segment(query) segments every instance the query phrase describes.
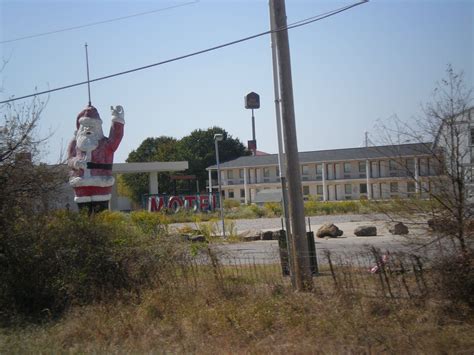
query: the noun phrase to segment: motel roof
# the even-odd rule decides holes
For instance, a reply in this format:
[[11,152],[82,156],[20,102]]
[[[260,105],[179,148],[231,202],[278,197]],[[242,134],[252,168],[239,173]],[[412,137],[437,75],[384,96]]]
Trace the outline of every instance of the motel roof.
[[[336,162],[356,160],[392,158],[426,155],[432,155],[432,143],[415,143],[409,144],[378,146],[326,150],[302,152],[299,153],[299,159],[301,164],[309,163]],[[272,166],[278,165],[278,154],[270,154],[259,156],[245,156],[229,161],[220,164],[220,168],[240,168],[249,167]],[[217,165],[212,165],[205,170],[213,170],[217,169]]]

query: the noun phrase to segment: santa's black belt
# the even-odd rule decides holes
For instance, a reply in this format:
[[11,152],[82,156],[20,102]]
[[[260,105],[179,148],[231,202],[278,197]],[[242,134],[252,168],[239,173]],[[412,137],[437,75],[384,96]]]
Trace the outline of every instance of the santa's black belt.
[[99,169],[108,170],[112,170],[112,168],[113,164],[101,163],[99,163],[87,162],[87,168],[90,169]]

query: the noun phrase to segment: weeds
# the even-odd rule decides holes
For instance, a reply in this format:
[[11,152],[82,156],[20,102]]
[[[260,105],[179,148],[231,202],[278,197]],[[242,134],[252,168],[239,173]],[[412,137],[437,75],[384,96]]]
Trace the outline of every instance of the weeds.
[[[41,224],[44,238],[40,238],[43,244],[21,239],[15,241],[30,257],[22,270],[33,274],[20,274],[22,282],[13,285],[24,293],[32,291],[26,285],[34,286],[35,303],[39,300],[40,290],[49,290],[60,282],[61,300],[68,300],[68,306],[53,319],[40,312],[36,316],[46,319],[45,324],[33,326],[25,321],[0,328],[0,353],[15,352],[66,353],[129,352],[138,353],[159,352],[188,353],[270,353],[274,352],[307,353],[317,351],[332,353],[439,353],[470,352],[474,346],[472,335],[474,328],[470,298],[472,284],[469,273],[458,280],[452,279],[459,267],[472,264],[472,258],[457,261],[451,257],[452,267],[431,265],[419,257],[396,253],[385,259],[380,251],[375,249],[359,255],[326,254],[326,262],[322,259],[313,293],[293,293],[289,277],[282,276],[281,265],[269,256],[265,259],[244,258],[224,253],[217,243],[189,243],[166,233],[166,222],[155,216],[124,216],[106,213],[90,219],[73,214],[58,215]],[[216,222],[196,222],[201,232],[211,239]],[[55,269],[53,260],[60,261],[52,278],[42,279],[37,276]],[[8,294],[7,283],[2,283],[2,297]],[[38,273],[32,273],[33,268],[41,268]],[[10,306],[4,302],[2,311]],[[374,264],[378,268],[371,274]]]
[[[366,214],[375,213],[388,214],[399,213],[407,210],[407,206],[411,206],[410,211],[416,211],[418,215],[424,211],[427,215],[436,207],[436,203],[432,201],[416,199],[399,199],[376,201],[369,200],[351,201],[322,201],[311,199],[304,202],[305,216],[322,215],[351,214]],[[282,217],[282,208],[280,203],[274,202],[268,202],[260,206],[254,204],[246,205],[234,200],[224,200],[224,211],[226,219],[244,219],[267,218]],[[201,213],[185,211],[181,211],[175,214],[166,214],[169,223],[192,222],[198,219],[201,221],[211,221],[220,217],[218,211]],[[411,212],[408,215],[414,216]]]

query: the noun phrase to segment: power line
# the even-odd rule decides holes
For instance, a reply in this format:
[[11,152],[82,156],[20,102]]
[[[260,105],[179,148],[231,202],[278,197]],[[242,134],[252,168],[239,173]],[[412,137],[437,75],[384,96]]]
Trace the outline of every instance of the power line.
[[45,36],[58,33],[74,30],[113,22],[120,21],[126,19],[132,18],[169,10],[176,8],[187,6],[198,2],[201,0],[194,0],[194,1],[162,8],[138,13],[120,17],[111,19],[94,22],[82,25],[75,26],[41,33],[26,36],[7,40],[0,41],[0,44],[8,43],[34,38]]
[[15,98],[14,97],[0,102],[2,104],[28,98],[53,92],[67,89],[87,84],[93,82],[101,81],[107,79],[135,72],[181,60],[223,48],[254,39],[266,35],[270,34],[273,32],[278,32],[295,28],[310,24],[317,21],[327,18],[348,10],[359,5],[366,3],[369,0],[362,0],[362,1],[328,12],[301,20],[291,24],[283,28],[276,29],[275,31],[270,30],[246,37],[219,45],[173,58],[159,62],[140,67],[108,75],[93,79],[60,87],[39,92]]

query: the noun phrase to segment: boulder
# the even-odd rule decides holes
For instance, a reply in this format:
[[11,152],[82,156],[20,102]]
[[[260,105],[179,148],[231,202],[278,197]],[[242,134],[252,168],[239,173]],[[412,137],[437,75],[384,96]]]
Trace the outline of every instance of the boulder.
[[246,242],[256,241],[261,239],[261,238],[260,234],[256,234],[258,235],[248,235],[243,237],[243,241]]
[[261,233],[261,240],[272,240],[273,238],[273,232],[271,231],[266,231]]
[[430,229],[436,232],[446,232],[456,228],[456,223],[448,218],[439,217],[435,217],[428,220],[427,223]]
[[332,224],[325,224],[320,227],[317,232],[316,235],[318,238],[329,237],[335,238],[343,235],[343,231],[341,230],[335,225],[331,223]]
[[405,235],[409,233],[408,227],[401,222],[399,222],[395,224],[389,230],[390,233],[394,235]]
[[204,235],[192,235],[194,236],[190,236],[189,239],[192,242],[205,242],[207,241]]
[[370,236],[376,236],[377,234],[377,230],[376,226],[370,225],[364,225],[366,226],[361,226],[357,227],[354,231],[354,234],[359,237]]
[[275,240],[279,240],[280,238],[280,236],[285,236],[285,231],[283,230],[279,230],[277,231],[273,231],[272,234],[272,239]]

